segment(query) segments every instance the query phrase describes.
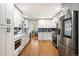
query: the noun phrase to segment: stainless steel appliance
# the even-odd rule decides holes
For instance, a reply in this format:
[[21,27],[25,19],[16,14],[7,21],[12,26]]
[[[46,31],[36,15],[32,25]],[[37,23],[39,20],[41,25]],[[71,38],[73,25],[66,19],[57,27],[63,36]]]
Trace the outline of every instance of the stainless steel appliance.
[[74,56],[78,55],[78,11],[72,11],[71,15],[72,13],[71,17],[65,19],[64,16],[60,18],[61,22],[61,30],[60,34],[61,36],[59,41],[58,42],[58,47],[59,55],[64,56]]
[[21,43],[21,39],[19,39],[15,41],[15,50],[20,47]]
[[53,28],[52,31],[52,42],[55,47],[57,47],[57,32],[58,34],[57,29],[59,28]]

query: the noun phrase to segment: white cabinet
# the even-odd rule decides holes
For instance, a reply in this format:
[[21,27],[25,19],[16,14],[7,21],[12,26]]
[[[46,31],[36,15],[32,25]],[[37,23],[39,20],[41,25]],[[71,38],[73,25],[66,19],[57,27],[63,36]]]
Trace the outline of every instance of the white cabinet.
[[0,56],[5,56],[5,26],[0,26]]
[[11,4],[7,3],[0,3],[0,24],[7,25],[12,25],[13,23],[12,22],[14,18],[14,5],[10,3]]
[[23,17],[22,19],[21,13],[18,9],[14,7],[14,26],[17,27],[18,27],[22,25],[22,23]]
[[5,13],[6,7],[5,9],[6,4],[4,3],[0,3],[0,24],[5,24]]
[[47,40],[52,41],[52,33],[50,32],[39,32],[38,35],[38,39],[41,40]]
[[13,44],[13,37],[12,33],[13,35],[12,31],[13,31],[11,27],[9,26],[0,26],[0,57],[1,55],[4,56],[6,55],[7,56],[13,55],[13,49],[14,51],[13,47],[14,49]]
[[6,55],[10,56],[11,54],[11,56],[14,55],[14,43],[13,38],[14,40],[13,36],[14,38],[13,34],[14,32],[13,31],[13,27],[9,26],[7,26],[5,32],[6,30],[6,36],[5,34],[6,38]]
[[52,28],[52,20],[38,20],[38,28]]
[[25,45],[29,43],[28,42],[30,41],[30,33],[28,33],[26,34]]
[[22,37],[22,45],[23,49],[25,46],[29,41],[27,35],[28,37],[28,34],[24,34]]
[[14,18],[13,19],[14,13],[13,15],[14,12],[13,7],[14,5],[10,3],[11,4],[4,3],[0,3],[0,55],[5,56],[5,55],[8,56],[13,55],[13,49],[14,51],[13,47],[14,49],[13,44],[13,33],[14,35],[13,31],[14,33],[13,26],[10,26],[14,23],[12,22]]
[[24,45],[25,41],[25,35],[23,35],[22,38],[22,45]]
[[6,4],[6,24],[9,25],[13,25],[14,13],[14,5],[10,3]]

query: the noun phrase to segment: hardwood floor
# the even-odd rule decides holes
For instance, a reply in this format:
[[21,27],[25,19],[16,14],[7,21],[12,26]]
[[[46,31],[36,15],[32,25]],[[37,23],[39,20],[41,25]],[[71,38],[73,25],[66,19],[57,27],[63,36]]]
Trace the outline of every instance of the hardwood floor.
[[33,37],[29,44],[25,47],[19,55],[20,56],[58,56],[58,50],[54,47],[50,41],[39,41],[34,38],[36,37]]

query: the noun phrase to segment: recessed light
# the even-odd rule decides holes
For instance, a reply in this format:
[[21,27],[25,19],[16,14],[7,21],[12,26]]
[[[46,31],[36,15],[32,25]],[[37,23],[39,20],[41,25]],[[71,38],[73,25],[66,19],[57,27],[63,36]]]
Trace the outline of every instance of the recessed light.
[[60,10],[62,8],[58,7],[57,6],[56,10]]
[[23,10],[26,10],[26,7],[22,7]]

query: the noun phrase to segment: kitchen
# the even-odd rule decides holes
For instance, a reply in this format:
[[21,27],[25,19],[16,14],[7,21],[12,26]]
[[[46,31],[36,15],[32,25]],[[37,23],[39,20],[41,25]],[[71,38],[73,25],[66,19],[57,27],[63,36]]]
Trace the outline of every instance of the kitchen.
[[0,56],[17,56],[22,52],[25,47],[28,48],[25,46],[28,46],[32,39],[32,37],[34,37],[35,36],[37,41],[49,41],[55,48],[56,50],[57,48],[58,54],[55,56],[72,56],[76,55],[75,56],[79,55],[78,50],[79,46],[78,48],[78,19],[79,3],[0,3]]

